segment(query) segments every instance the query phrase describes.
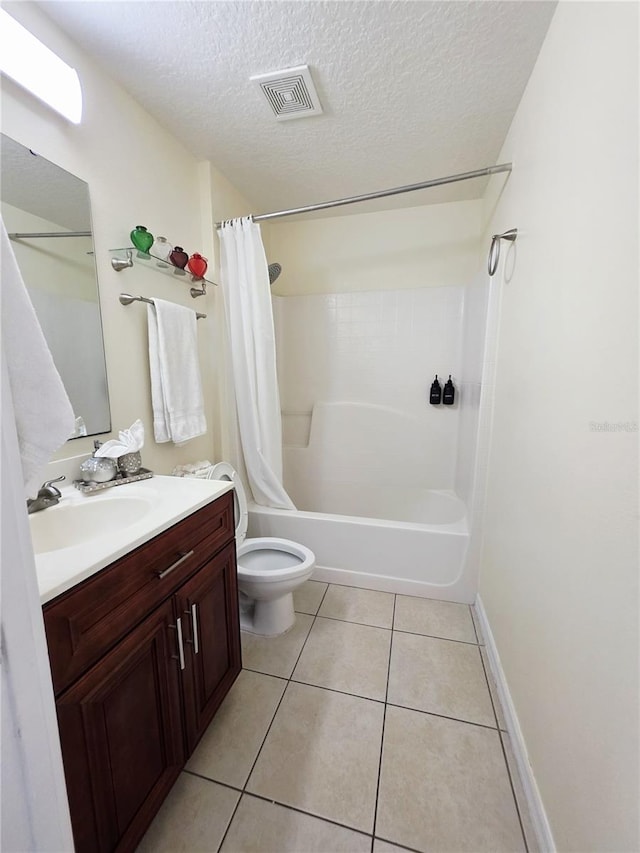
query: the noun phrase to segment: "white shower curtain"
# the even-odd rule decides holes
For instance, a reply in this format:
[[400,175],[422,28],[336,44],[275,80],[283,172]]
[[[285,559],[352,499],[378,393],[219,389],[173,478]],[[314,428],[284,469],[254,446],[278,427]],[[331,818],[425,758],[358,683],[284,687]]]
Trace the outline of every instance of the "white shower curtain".
[[240,440],[248,481],[255,500],[260,505],[288,509],[295,509],[282,484],[282,439],[280,406],[276,371],[274,327],[267,262],[259,226],[248,217],[224,223],[219,232],[221,248],[221,283],[228,329]]

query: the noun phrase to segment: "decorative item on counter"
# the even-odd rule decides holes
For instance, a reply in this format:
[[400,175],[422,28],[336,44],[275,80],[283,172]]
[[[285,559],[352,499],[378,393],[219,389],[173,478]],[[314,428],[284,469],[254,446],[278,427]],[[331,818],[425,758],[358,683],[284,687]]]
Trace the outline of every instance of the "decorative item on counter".
[[214,468],[213,463],[208,460],[203,460],[183,465],[175,466],[172,472],[172,476],[205,479],[211,479],[211,474]]
[[177,268],[176,271],[179,274],[184,274],[183,271],[189,259],[188,255],[181,246],[175,246],[174,250],[169,255],[170,262]]
[[442,388],[440,384],[436,375],[434,380],[431,386],[430,392],[429,401],[431,405],[440,405],[442,398]]
[[443,396],[442,401],[444,405],[453,405],[455,398],[455,389],[450,374],[448,379],[444,386],[443,392]]
[[119,432],[119,438],[110,440],[99,447],[96,451],[96,456],[117,460],[117,469],[126,477],[138,474],[141,468],[141,460],[140,451],[144,444],[144,426],[139,418],[130,428]]
[[165,237],[159,236],[155,239],[154,248],[154,256],[158,259],[157,266],[165,268],[170,264],[164,262],[169,262],[169,257],[174,248]]
[[132,244],[139,250],[139,253],[148,254],[154,242],[154,236],[147,230],[145,226],[139,225],[129,233]]
[[141,455],[139,451],[124,454],[117,459],[117,466],[119,471],[126,477],[135,475],[140,472],[142,465]]
[[206,258],[197,253],[192,254],[188,261],[187,266],[188,270],[195,276],[198,278],[203,278],[207,270],[208,263]]
[[73,484],[82,494],[90,494],[110,488],[148,479],[154,476],[153,472],[144,468],[140,468],[139,473],[135,475],[130,475],[124,476],[120,471],[115,478],[110,481],[100,483],[96,482],[92,482],[86,483],[81,480],[74,480]]
[[113,480],[117,474],[117,465],[114,459],[101,457],[97,455],[101,447],[101,444],[97,439],[94,443],[94,455],[90,457],[80,464],[80,470],[81,478],[84,483],[104,483]]

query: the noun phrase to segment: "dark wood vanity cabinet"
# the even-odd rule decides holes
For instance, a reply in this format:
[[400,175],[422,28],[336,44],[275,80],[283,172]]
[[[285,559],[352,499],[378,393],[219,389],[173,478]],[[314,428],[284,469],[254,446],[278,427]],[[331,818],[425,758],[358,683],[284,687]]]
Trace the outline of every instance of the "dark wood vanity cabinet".
[[58,720],[76,851],[112,851],[122,838],[138,839],[180,773],[185,757],[182,733],[180,679],[172,656],[175,639],[169,631],[174,619],[172,602],[166,602],[153,612],[95,666],[57,699]]
[[191,753],[238,674],[240,667],[238,605],[234,582],[234,612],[229,612],[228,597],[229,577],[236,575],[235,544],[231,543],[215,560],[215,565],[207,564],[179,589],[175,597],[178,613],[182,613],[187,620],[188,627],[183,639],[189,651],[190,665],[183,670],[184,719],[187,753]]
[[241,669],[232,494],[226,494],[45,606],[44,613],[57,705],[59,726],[76,851],[133,851]]

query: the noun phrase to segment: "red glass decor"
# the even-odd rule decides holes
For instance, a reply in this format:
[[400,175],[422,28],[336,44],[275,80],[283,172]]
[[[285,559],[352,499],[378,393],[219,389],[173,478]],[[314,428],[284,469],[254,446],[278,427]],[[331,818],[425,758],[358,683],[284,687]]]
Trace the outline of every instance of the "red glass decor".
[[208,264],[207,259],[203,257],[198,253],[194,253],[189,259],[187,265],[188,270],[195,276],[198,278],[204,277]]
[[169,259],[171,263],[175,266],[180,269],[184,269],[187,264],[189,257],[182,247],[176,245],[174,249],[169,255]]

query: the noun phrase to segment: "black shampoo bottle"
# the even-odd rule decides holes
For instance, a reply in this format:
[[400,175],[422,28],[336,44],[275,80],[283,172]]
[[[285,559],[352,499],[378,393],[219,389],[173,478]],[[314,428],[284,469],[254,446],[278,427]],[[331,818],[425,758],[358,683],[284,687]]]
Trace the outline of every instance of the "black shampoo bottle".
[[451,374],[448,379],[444,386],[442,401],[444,405],[453,405],[455,397],[455,389],[451,379]]
[[430,404],[435,405],[440,405],[442,398],[442,388],[440,384],[436,375],[434,380],[431,386],[429,400]]

